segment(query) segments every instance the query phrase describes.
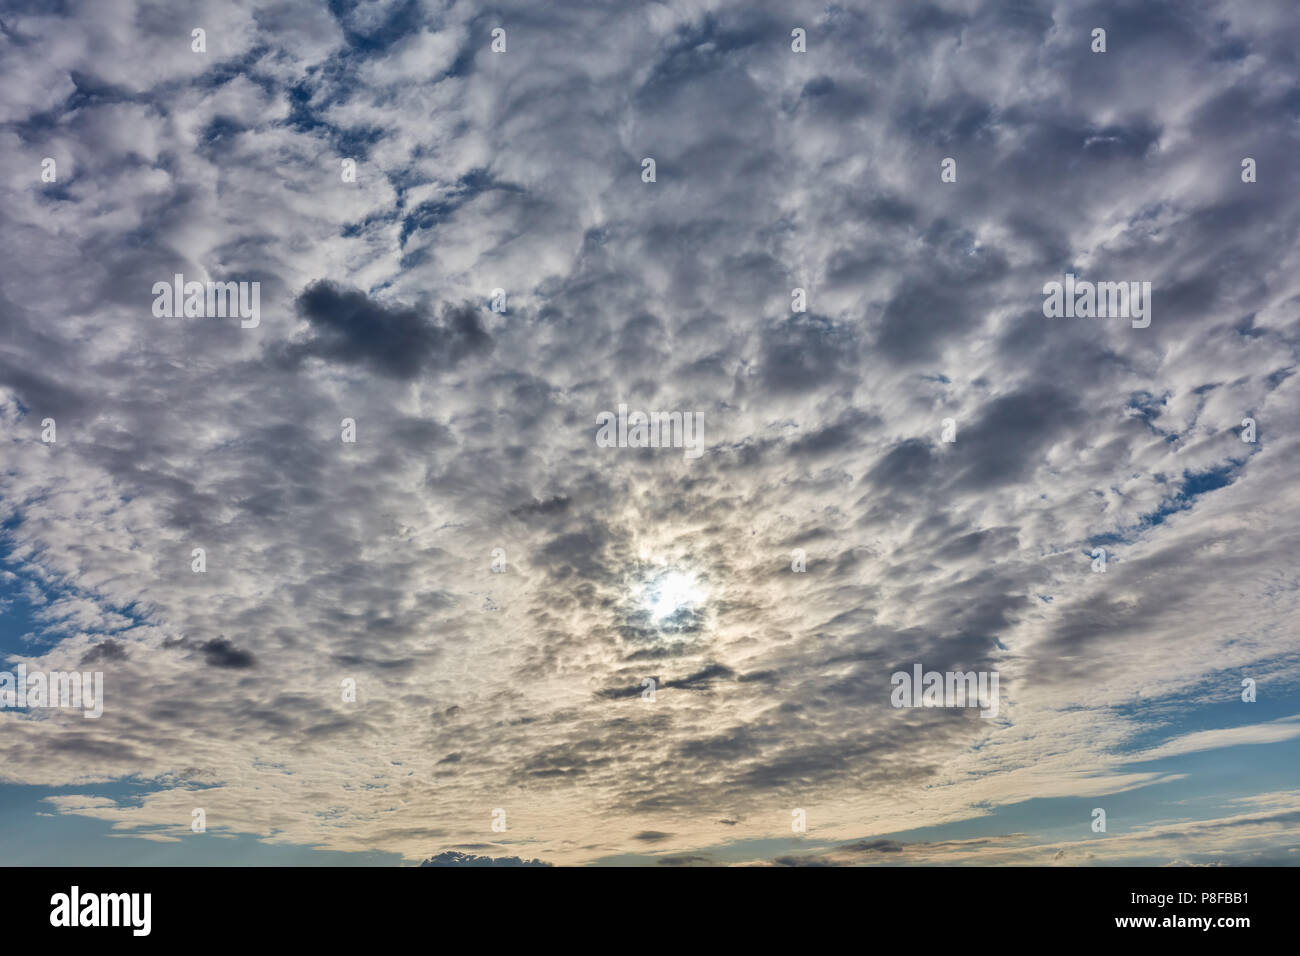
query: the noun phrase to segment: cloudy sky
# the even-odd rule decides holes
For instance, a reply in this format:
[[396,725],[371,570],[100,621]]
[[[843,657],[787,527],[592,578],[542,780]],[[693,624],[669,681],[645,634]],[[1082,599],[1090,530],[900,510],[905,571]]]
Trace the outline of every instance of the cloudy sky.
[[[1300,863],[1299,345],[1300,25],[1293,0],[909,0],[844,4],[703,0],[643,4],[312,0],[0,0],[0,669],[102,671],[103,717],[66,709],[0,709],[0,858],[9,863],[412,863],[443,854],[583,864]],[[1043,286],[1065,277],[1151,283],[1151,320],[1045,317]],[[999,673],[999,709],[892,707],[892,673],[923,669]],[[260,319],[157,316],[153,286],[181,273],[187,281],[260,282]],[[619,407],[701,415],[702,450],[598,446],[597,417]]]

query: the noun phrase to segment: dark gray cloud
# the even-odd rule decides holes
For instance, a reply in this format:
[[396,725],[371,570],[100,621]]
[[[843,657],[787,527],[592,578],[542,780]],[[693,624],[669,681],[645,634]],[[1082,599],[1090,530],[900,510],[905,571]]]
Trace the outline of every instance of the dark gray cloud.
[[128,655],[124,645],[111,638],[107,638],[97,644],[80,658],[79,665],[85,665],[95,663],[121,661],[127,659]]
[[204,643],[200,646],[206,662],[213,667],[237,669],[251,668],[255,665],[254,656],[248,651],[238,648],[230,641],[224,638],[215,638]]
[[286,362],[297,363],[308,357],[344,365],[356,364],[398,379],[409,379],[422,372],[450,368],[467,357],[492,351],[493,340],[480,323],[476,310],[469,306],[444,306],[439,320],[435,321],[419,308],[379,303],[359,290],[340,287],[326,279],[311,283],[294,301],[299,313],[310,323],[308,336],[283,348],[282,357]]
[[419,865],[425,867],[443,867],[466,866],[474,867],[491,866],[503,866],[510,867],[527,866],[536,867],[553,865],[537,859],[527,860],[517,856],[505,857],[493,857],[471,854],[453,850],[447,850],[425,860]]

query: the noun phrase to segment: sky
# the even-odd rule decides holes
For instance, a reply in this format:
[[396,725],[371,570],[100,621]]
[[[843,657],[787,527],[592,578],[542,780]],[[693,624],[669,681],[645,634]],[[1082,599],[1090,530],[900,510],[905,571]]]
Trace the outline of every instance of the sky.
[[[308,0],[0,0],[0,671],[103,673],[103,716],[68,707],[0,706],[0,860],[6,864],[509,865],[1293,865],[1300,861],[1300,437],[1300,164],[1300,23],[1293,0],[916,0],[843,4],[706,0],[639,4]],[[1047,285],[1067,278],[1145,287],[1148,318],[1049,315]],[[896,673],[997,675],[995,706],[895,706]],[[185,282],[258,284],[257,313],[173,315],[155,288],[181,274]],[[604,427],[621,410],[685,415],[694,439],[642,448]]]

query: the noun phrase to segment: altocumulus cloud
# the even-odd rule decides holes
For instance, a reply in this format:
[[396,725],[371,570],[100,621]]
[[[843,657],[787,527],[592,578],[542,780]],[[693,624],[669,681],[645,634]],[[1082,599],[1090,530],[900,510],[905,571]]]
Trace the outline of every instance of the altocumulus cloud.
[[[1028,834],[1011,808],[1030,799],[1064,801],[1052,824],[1087,829],[1089,809],[1141,788],[1197,794],[1180,739],[1231,726],[1232,737],[1192,737],[1195,746],[1278,747],[1297,677],[1300,421],[1297,364],[1298,105],[1292,54],[1300,35],[1291,1],[1092,4],[715,2],[556,8],[506,1],[489,21],[462,3],[10,3],[0,17],[0,242],[0,520],[10,660],[52,670],[94,665],[108,676],[101,720],[0,714],[0,773],[6,783],[87,788],[53,809],[104,820],[126,833],[187,835],[195,785],[214,827],[275,842],[486,866],[454,848],[528,840],[530,857],[568,864],[632,854],[665,862],[1051,862],[1063,847]],[[1061,860],[1247,859],[1281,845],[1300,787],[1263,771],[1217,797],[1220,820],[1183,821],[1172,803],[1144,828]],[[1042,286],[1068,273],[1153,283],[1152,325],[1043,316]],[[930,670],[998,670],[1001,712],[891,708],[889,674],[920,661]],[[179,273],[199,281],[260,281],[261,323],[152,317],[150,287]],[[595,447],[595,416],[619,405],[702,414],[706,452]],[[897,834],[997,812],[1005,838],[917,844]],[[131,804],[96,795],[87,780],[151,781]],[[791,809],[807,808],[809,836],[843,845],[821,854],[794,846]],[[775,835],[793,839],[789,852],[744,847]],[[1240,703],[1242,677],[1259,680],[1259,704]],[[1088,49],[1095,26],[1108,28],[1108,52]],[[491,52],[496,21],[508,31],[507,53]],[[1242,157],[1257,160],[1258,182],[1241,182]],[[807,30],[807,53],[791,51],[792,28]]]

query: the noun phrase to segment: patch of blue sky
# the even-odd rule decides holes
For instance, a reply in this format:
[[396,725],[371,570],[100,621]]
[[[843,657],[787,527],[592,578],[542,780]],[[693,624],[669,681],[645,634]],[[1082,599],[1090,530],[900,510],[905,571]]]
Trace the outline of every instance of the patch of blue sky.
[[1090,547],[1130,543],[1147,530],[1162,524],[1168,516],[1191,508],[1200,496],[1227,486],[1235,480],[1240,469],[1245,463],[1245,459],[1230,459],[1228,464],[1198,472],[1184,471],[1182,485],[1177,492],[1165,498],[1157,509],[1139,518],[1138,522],[1127,528],[1094,536],[1088,542]]
[[[266,843],[251,834],[231,833],[221,826],[218,815],[209,807],[206,833],[191,833],[187,827],[152,828],[160,836],[180,836],[176,843],[134,835],[132,830],[113,829],[113,822],[79,814],[58,812],[45,798],[59,796],[105,797],[131,806],[159,787],[155,782],[121,781],[105,784],[60,787],[0,785],[0,863],[11,866],[392,866],[401,863],[401,855],[376,851],[351,853],[324,850],[304,845]],[[196,791],[196,806],[202,806],[202,794]]]
[[[60,621],[46,621],[41,618],[41,610],[62,597],[75,596],[75,592],[45,585],[11,558],[12,552],[0,540],[0,667],[13,657],[33,657],[42,655],[54,647],[68,635]],[[126,627],[147,624],[143,610],[133,605],[110,609],[116,614],[129,621]]]

